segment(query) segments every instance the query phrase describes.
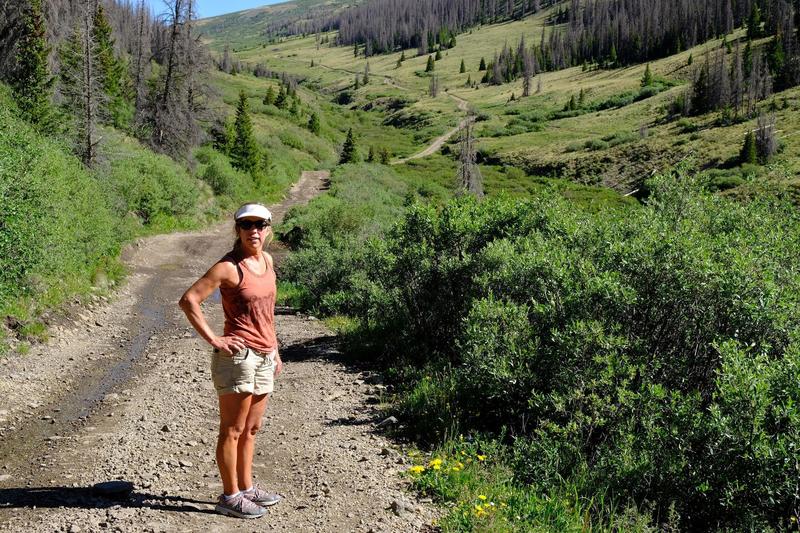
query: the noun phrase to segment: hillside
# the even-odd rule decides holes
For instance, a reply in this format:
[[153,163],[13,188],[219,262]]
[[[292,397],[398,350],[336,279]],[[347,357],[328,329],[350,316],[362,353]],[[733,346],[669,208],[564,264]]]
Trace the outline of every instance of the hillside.
[[[520,20],[481,26],[458,36],[456,46],[443,51],[432,73],[425,72],[428,55],[418,56],[415,48],[369,57],[354,57],[352,47],[318,46],[314,36],[289,38],[265,48],[257,46],[241,50],[236,57],[251,65],[259,64],[303,78],[305,85],[330,94],[346,90],[356,97],[351,107],[375,109],[388,123],[413,126],[417,147],[456,125],[463,115],[454,96],[465,100],[478,112],[477,141],[481,162],[503,168],[516,168],[530,178],[557,177],[584,183],[610,186],[625,194],[640,187],[642,178],[690,158],[703,169],[719,169],[714,177],[721,189],[744,184],[754,177],[776,176],[781,182],[800,171],[800,162],[797,158],[798,140],[792,133],[798,120],[798,89],[781,90],[760,105],[764,111],[774,113],[783,149],[770,168],[738,167],[737,160],[745,132],[754,129],[755,119],[722,122],[719,111],[677,120],[668,116],[667,107],[690,89],[692,79],[707,57],[712,64],[721,47],[746,46],[745,31],[740,29],[725,38],[714,40],[649,63],[659,89],[640,94],[645,64],[613,69],[570,68],[541,73],[532,80],[532,96],[522,99],[523,79],[499,85],[482,83],[470,88],[485,74],[477,69],[482,57],[487,63],[508,44],[513,48],[520,37],[530,44],[540,42],[543,29],[561,4]],[[354,78],[361,77],[368,62],[371,82],[355,90]],[[582,109],[567,113],[563,112],[572,96],[577,100],[583,92]],[[442,88],[436,98],[429,97],[429,84],[434,74]],[[382,111],[389,100],[402,101],[403,110]],[[764,52],[770,41],[763,39],[754,42],[754,49]],[[399,146],[394,153],[408,154]],[[463,60],[466,72],[459,72]],[[327,34],[332,42],[335,31]]]
[[233,48],[239,48],[258,45],[272,37],[277,37],[300,32],[312,33],[319,30],[314,21],[321,18],[326,18],[350,6],[358,4],[360,0],[294,0],[287,2],[206,18],[197,22],[204,40],[212,49],[220,51],[228,44]]

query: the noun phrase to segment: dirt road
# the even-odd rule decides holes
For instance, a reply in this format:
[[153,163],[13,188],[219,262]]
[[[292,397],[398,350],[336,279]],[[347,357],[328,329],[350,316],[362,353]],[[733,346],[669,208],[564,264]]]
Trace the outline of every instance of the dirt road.
[[[469,123],[475,120],[474,116],[468,116],[460,121],[458,125],[435,139],[428,147],[421,151],[408,157],[395,160],[390,163],[393,165],[404,164],[412,160],[427,157],[438,151],[447,141],[465,127]],[[467,111],[469,102],[453,94],[448,95],[458,102],[458,109],[465,112]]]
[[[213,504],[221,488],[214,459],[217,419],[216,397],[210,382],[209,347],[192,331],[176,303],[183,290],[230,247],[233,230],[228,222],[203,232],[164,235],[142,240],[123,255],[131,275],[110,300],[99,299],[54,330],[54,340],[24,356],[4,358],[0,372],[0,530],[17,531],[365,531],[426,531],[436,512],[404,491],[405,480],[398,473],[406,468],[401,450],[384,436],[383,417],[376,407],[384,390],[379,376],[340,355],[331,333],[315,318],[291,314],[278,316],[276,322],[285,368],[277,382],[257,445],[255,473],[260,484],[286,497],[261,520],[239,520],[214,514]],[[272,209],[279,220],[289,207],[319,194],[327,173],[306,173],[284,202]],[[116,480],[133,483],[132,492],[118,496],[99,494],[95,484]],[[213,325],[221,331],[221,309],[217,296],[204,304]]]

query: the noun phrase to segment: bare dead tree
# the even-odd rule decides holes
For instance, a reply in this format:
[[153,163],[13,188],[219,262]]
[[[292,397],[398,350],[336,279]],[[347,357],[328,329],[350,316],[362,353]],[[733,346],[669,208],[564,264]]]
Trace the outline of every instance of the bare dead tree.
[[439,80],[438,75],[434,75],[430,77],[429,86],[429,93],[432,98],[437,98],[439,91]]
[[139,0],[137,11],[137,36],[136,41],[134,87],[135,95],[135,113],[134,122],[138,124],[140,117],[144,99],[145,89],[144,85],[145,75],[145,68],[149,61],[149,54],[146,55],[145,50],[146,42],[149,36],[145,33],[149,26],[146,22],[147,18],[147,13],[144,0]]
[[769,160],[778,150],[779,143],[777,139],[776,122],[775,114],[762,114],[758,115],[755,133],[755,139],[756,149],[759,160],[762,164],[766,164]]
[[96,0],[83,0],[81,17],[75,21],[73,32],[59,50],[60,74],[60,87],[65,103],[65,109],[74,116],[78,133],[76,140],[76,151],[85,165],[93,166],[95,162],[100,139],[97,134],[98,109],[102,98],[102,90],[101,81],[98,77],[97,60],[97,45],[93,32],[94,14],[97,8]]
[[476,161],[476,156],[474,143],[473,128],[475,117],[471,113],[467,118],[465,125],[461,133],[459,164],[457,177],[459,185],[459,194],[472,194],[479,198],[484,196],[481,173]]

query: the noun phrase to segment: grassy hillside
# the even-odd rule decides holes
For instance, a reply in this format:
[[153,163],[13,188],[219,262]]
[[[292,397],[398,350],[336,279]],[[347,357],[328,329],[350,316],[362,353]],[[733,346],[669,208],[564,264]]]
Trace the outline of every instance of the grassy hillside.
[[204,40],[212,49],[221,50],[228,44],[233,48],[238,48],[259,45],[267,39],[264,33],[266,23],[279,28],[286,24],[307,21],[319,16],[333,15],[339,10],[358,3],[358,0],[293,0],[287,2],[201,19],[198,23],[198,27],[203,34]]
[[[442,89],[437,99],[428,96],[429,74],[424,72],[428,55],[417,57],[414,49],[368,58],[354,57],[352,47],[317,47],[313,37],[291,39],[265,47],[256,46],[239,52],[238,56],[248,63],[265,63],[271,68],[301,76],[309,87],[319,88],[326,95],[349,89],[355,96],[353,107],[369,107],[390,99],[402,99],[407,107],[394,113],[394,122],[414,130],[415,150],[458,123],[463,115],[454,96],[464,99],[479,112],[478,145],[483,160],[496,165],[516,167],[529,177],[560,177],[587,184],[607,185],[625,193],[640,187],[642,178],[689,158],[701,168],[719,168],[716,178],[721,189],[740,184],[750,188],[752,181],[775,180],[796,185],[794,177],[800,169],[800,160],[797,156],[800,140],[793,134],[799,118],[800,88],[789,89],[762,103],[762,108],[775,113],[783,150],[769,167],[738,167],[736,160],[745,132],[754,128],[755,119],[723,126],[718,112],[677,121],[666,121],[666,106],[675,98],[686,92],[695,67],[720,48],[722,40],[716,40],[652,63],[650,68],[665,90],[656,94],[640,94],[640,82],[646,65],[616,69],[586,71],[578,67],[543,74],[534,79],[532,96],[521,100],[522,81],[498,86],[482,85],[475,89],[465,87],[466,80],[479,81],[483,74],[477,70],[482,56],[488,63],[506,42],[514,46],[522,35],[528,43],[539,42],[547,11],[520,21],[479,27],[459,36],[455,47],[446,51],[434,67]],[[571,96],[577,97],[583,91],[587,109],[571,114],[561,113]],[[371,82],[354,91],[354,78],[362,76],[368,60]],[[728,37],[728,43],[745,38],[743,29]],[[768,44],[764,40],[755,42],[756,50]],[[407,59],[397,67],[401,52]],[[467,72],[458,72],[463,59]],[[401,146],[395,153],[408,153]]]

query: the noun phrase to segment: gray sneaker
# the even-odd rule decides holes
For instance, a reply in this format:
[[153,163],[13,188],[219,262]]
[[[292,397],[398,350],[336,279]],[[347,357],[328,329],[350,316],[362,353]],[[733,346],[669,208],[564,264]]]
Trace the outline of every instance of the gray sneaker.
[[268,507],[276,504],[283,500],[281,496],[275,493],[271,493],[262,489],[255,484],[254,487],[249,491],[242,492],[244,497],[254,503],[264,507]]
[[238,494],[235,498],[227,499],[224,495],[220,495],[215,511],[221,514],[246,519],[258,518],[266,514],[266,509],[254,503],[245,497],[243,493]]

